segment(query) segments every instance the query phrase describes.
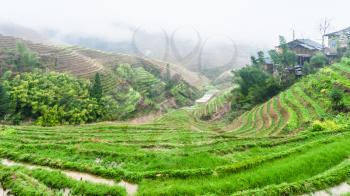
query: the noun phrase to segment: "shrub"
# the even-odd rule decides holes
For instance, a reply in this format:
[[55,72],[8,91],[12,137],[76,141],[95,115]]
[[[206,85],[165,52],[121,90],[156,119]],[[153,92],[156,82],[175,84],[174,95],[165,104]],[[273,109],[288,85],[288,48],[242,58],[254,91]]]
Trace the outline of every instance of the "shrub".
[[338,88],[333,88],[330,93],[331,103],[332,101],[332,106],[333,110],[339,111],[343,109],[344,109],[344,104],[342,100],[344,95],[343,96],[343,91]]
[[341,129],[342,127],[342,126],[331,120],[319,121],[321,120],[315,120],[312,125],[312,131],[326,131],[324,130],[331,131],[336,131]]
[[325,66],[327,62],[327,58],[323,53],[319,52],[317,53],[311,57],[310,61],[310,65],[314,67],[321,67]]

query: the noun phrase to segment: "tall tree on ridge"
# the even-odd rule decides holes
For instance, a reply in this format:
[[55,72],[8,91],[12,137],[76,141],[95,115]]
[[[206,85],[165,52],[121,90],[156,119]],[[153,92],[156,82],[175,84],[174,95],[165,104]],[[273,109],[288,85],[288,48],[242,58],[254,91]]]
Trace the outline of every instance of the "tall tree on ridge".
[[101,82],[100,75],[101,74],[97,73],[96,72],[94,82],[90,92],[90,96],[96,98],[99,102],[100,100],[101,99],[103,95],[103,91]]

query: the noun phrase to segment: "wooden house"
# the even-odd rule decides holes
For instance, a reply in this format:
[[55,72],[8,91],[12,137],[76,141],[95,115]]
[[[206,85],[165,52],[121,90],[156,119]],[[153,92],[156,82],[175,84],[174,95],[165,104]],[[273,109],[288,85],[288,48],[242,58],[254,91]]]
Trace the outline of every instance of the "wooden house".
[[297,64],[300,65],[304,65],[305,62],[309,62],[311,57],[317,52],[322,51],[322,45],[319,43],[309,39],[296,39],[292,41],[287,43],[289,49],[295,52],[297,57]]

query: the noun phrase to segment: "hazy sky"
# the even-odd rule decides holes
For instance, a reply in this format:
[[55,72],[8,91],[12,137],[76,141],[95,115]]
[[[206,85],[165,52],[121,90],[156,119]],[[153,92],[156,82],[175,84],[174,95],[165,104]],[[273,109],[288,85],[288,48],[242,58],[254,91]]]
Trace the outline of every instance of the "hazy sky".
[[213,35],[226,35],[238,42],[242,41],[264,46],[271,46],[277,43],[278,35],[285,35],[287,39],[292,39],[292,29],[294,29],[297,38],[312,38],[319,42],[318,23],[325,17],[331,19],[332,30],[337,30],[350,26],[350,2],[345,0],[228,0],[132,0],[32,0],[28,1],[22,0],[0,0],[0,20],[13,22],[28,27],[57,29],[61,31],[103,36],[113,39],[128,37],[130,32],[126,27],[130,25],[136,27],[140,26],[146,29],[155,28],[153,29],[165,28],[169,33],[178,28],[193,28],[199,31],[203,37]]

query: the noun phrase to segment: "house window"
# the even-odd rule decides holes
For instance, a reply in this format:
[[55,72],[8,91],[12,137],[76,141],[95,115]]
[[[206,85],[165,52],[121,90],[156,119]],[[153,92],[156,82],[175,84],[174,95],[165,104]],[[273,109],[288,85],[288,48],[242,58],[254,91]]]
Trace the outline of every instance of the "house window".
[[329,45],[330,48],[337,48],[337,41],[335,40],[330,40]]

